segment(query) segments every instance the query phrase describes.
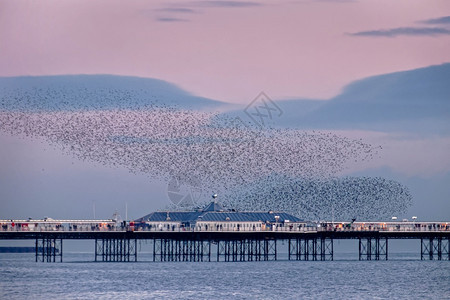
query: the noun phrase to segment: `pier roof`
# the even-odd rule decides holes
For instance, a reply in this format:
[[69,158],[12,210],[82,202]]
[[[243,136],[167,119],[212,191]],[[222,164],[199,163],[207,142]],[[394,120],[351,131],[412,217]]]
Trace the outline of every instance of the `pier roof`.
[[301,222],[302,220],[292,215],[281,212],[244,212],[225,210],[221,205],[216,202],[210,202],[202,211],[179,212],[175,211],[157,212],[151,213],[136,220],[138,222],[189,222],[204,221],[219,222],[223,221],[252,222],[272,222],[270,223],[279,222]]

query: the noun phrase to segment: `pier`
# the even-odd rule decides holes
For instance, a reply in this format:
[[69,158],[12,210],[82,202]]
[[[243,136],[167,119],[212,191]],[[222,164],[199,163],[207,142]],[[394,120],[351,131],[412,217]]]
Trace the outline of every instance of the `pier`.
[[420,240],[420,256],[422,260],[450,260],[450,222],[282,222],[266,223],[261,227],[245,226],[203,226],[199,223],[192,227],[174,226],[150,226],[146,223],[126,222],[119,223],[113,220],[0,220],[0,240],[33,240],[35,244],[35,262],[63,262],[63,240],[94,240],[93,260],[99,262],[138,262],[138,251],[137,242],[142,241],[150,241],[153,261],[182,261],[199,262],[222,261],[230,262],[245,261],[265,261],[278,259],[277,244],[284,243],[287,251],[287,260],[324,261],[334,259],[334,241],[348,239],[358,240],[359,260],[389,260],[389,241],[396,239],[413,239]]

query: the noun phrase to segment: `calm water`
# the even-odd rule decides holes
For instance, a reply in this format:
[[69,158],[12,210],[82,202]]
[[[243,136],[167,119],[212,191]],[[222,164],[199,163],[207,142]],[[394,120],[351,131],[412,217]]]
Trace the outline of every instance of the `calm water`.
[[[354,255],[342,255],[338,261],[306,261],[239,262],[235,263],[226,262],[194,263],[172,262],[104,263],[94,263],[92,252],[86,253],[64,253],[64,263],[34,263],[34,254],[0,254],[0,299],[150,299],[154,298],[211,299],[276,299],[346,299],[350,298],[361,299],[450,299],[450,261],[420,261],[408,254],[394,254],[391,261],[354,261]],[[140,253],[140,260],[151,260],[150,254]]]

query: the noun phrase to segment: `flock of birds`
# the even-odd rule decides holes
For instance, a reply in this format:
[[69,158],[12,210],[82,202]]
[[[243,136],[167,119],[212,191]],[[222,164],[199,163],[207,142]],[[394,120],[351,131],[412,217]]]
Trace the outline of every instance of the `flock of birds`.
[[368,221],[384,218],[390,218],[394,214],[405,211],[411,204],[411,195],[406,187],[395,181],[377,177],[363,177],[301,178],[295,178],[283,175],[272,175],[227,193],[225,197],[227,207],[234,207],[240,210],[265,210],[270,207],[275,211],[285,211],[307,220],[322,220],[347,221],[353,219]]
[[[364,217],[373,218],[404,211],[411,202],[411,196],[405,187],[398,183],[380,178],[353,177],[335,178],[336,174],[343,170],[348,162],[362,162],[377,154],[378,148],[364,142],[325,132],[309,132],[290,129],[258,128],[245,126],[224,114],[183,109],[174,106],[152,105],[102,109],[88,105],[82,109],[68,109],[55,106],[29,110],[20,97],[12,99],[3,99],[0,115],[0,131],[33,138],[44,138],[50,144],[79,159],[101,163],[110,167],[118,166],[127,168],[130,172],[147,174],[148,178],[169,181],[173,178],[181,178],[189,185],[190,178],[195,178],[195,188],[221,194],[220,201],[228,206],[243,210],[281,210],[306,218],[323,219],[331,216],[331,207],[336,218]],[[123,102],[134,97],[129,96],[119,100]],[[13,101],[14,105],[4,105],[5,101]],[[32,98],[29,94],[25,101],[30,102]]]

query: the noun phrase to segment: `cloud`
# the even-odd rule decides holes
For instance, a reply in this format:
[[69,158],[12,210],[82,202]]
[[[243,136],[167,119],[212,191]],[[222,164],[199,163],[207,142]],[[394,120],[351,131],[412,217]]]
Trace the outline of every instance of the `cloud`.
[[206,1],[196,1],[186,2],[177,6],[167,7],[154,10],[162,14],[165,17],[157,17],[155,21],[162,22],[187,22],[191,20],[189,20],[177,17],[173,17],[173,15],[186,14],[193,14],[201,12],[189,7],[200,8],[238,8],[253,7],[262,6],[262,4],[257,2],[247,1]]
[[420,22],[420,23],[429,24],[437,25],[440,24],[449,24],[450,26],[450,16],[447,16],[443,17],[437,18],[425,20]]
[[189,7],[199,8],[197,7],[204,8],[209,8],[220,7],[229,8],[229,7],[233,8],[237,8],[254,7],[263,6],[263,4],[258,2],[250,1],[239,1],[217,0],[206,0],[202,1],[193,1],[180,3],[175,6],[168,7],[157,9],[156,11],[168,13],[199,13],[200,11]]
[[170,17],[160,17],[155,19],[159,22],[189,22],[189,20],[185,19]]
[[446,35],[450,35],[450,30],[445,28],[437,27],[401,27],[397,28],[394,28],[382,30],[378,30],[364,31],[354,33],[350,33],[350,35],[354,36],[377,37],[386,37],[409,36],[431,36]]
[[236,8],[245,7],[251,7],[262,6],[262,4],[257,2],[245,1],[196,1],[189,3],[193,6],[204,7],[232,7]]

